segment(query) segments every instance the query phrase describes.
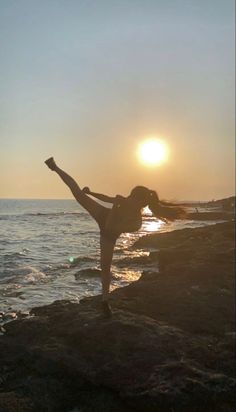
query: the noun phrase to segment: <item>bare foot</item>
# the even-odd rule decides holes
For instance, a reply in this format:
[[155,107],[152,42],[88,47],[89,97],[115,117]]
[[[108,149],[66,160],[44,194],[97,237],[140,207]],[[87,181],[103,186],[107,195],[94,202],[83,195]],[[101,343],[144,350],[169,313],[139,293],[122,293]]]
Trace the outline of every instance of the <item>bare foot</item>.
[[56,168],[56,164],[53,157],[51,157],[45,161],[45,163],[50,169],[54,171]]

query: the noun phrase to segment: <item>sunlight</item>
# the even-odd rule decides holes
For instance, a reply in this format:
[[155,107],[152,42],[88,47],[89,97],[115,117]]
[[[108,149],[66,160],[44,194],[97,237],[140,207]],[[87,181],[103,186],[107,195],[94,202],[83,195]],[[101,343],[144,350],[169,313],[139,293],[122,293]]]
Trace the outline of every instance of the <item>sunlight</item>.
[[137,154],[140,161],[147,166],[156,166],[161,164],[167,160],[168,156],[168,150],[167,146],[165,142],[159,139],[153,137],[148,139],[147,139],[140,143],[139,145]]
[[143,208],[142,212],[143,216],[152,216],[152,213],[149,207],[147,206]]
[[160,229],[166,224],[163,221],[154,219],[156,220],[150,221],[145,221],[144,220],[142,229],[145,231],[150,232],[156,232],[160,231]]

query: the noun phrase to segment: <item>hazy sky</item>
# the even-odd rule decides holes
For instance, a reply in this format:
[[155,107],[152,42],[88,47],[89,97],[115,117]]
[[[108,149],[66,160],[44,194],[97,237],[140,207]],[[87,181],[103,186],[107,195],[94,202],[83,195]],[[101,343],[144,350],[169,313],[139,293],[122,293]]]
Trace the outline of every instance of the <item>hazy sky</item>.
[[[0,0],[0,137],[1,141],[0,164],[0,197],[17,198],[71,198],[70,192],[54,173],[50,172],[43,163],[46,158],[53,155],[60,166],[73,175],[81,186],[89,185],[92,190],[113,194],[118,193],[126,195],[134,185],[143,184],[158,191],[161,198],[172,199],[209,199],[226,197],[234,194],[234,0],[31,0]],[[138,162],[135,154],[138,143],[150,134],[160,136],[167,142],[170,152],[169,161],[156,168],[146,167]]]

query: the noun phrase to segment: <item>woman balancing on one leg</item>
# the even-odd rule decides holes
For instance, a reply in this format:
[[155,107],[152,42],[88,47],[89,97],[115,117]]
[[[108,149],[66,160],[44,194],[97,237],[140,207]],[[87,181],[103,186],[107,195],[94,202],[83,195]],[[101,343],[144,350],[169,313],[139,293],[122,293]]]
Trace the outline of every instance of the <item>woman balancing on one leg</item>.
[[[168,219],[173,220],[177,218],[182,218],[184,213],[182,208],[170,203],[160,201],[156,192],[149,189],[143,186],[138,186],[133,189],[128,197],[123,197],[118,195],[115,197],[111,197],[101,194],[91,192],[88,187],[81,189],[73,178],[57,166],[52,157],[45,161],[46,165],[53,171],[57,173],[63,181],[70,189],[73,195],[80,205],[87,210],[90,215],[94,218],[98,225],[100,230],[100,247],[101,251],[100,255],[101,267],[102,289],[102,303],[104,314],[111,317],[111,309],[108,302],[108,298],[111,280],[111,266],[114,249],[116,241],[121,234],[127,232],[133,232],[139,230],[142,224],[142,209],[147,206],[158,219]],[[107,208],[101,205],[97,202],[89,197],[88,194],[104,202],[113,204],[113,208]]]

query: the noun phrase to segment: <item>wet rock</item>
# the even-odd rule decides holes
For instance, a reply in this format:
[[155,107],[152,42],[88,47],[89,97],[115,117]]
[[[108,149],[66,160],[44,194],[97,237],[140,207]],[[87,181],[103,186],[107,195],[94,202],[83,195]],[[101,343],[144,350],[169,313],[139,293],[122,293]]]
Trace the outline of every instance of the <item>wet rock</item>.
[[75,278],[78,279],[81,277],[100,277],[101,275],[101,270],[96,268],[85,268],[87,269],[82,269],[78,271],[75,275]]
[[8,322],[12,320],[17,318],[17,313],[15,312],[6,312],[2,317],[2,321],[4,322]]

